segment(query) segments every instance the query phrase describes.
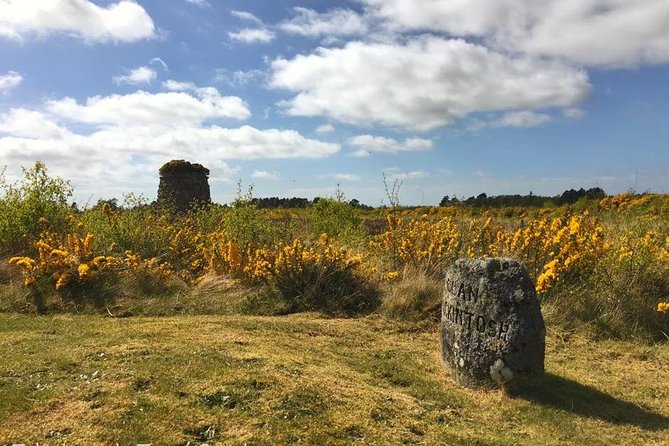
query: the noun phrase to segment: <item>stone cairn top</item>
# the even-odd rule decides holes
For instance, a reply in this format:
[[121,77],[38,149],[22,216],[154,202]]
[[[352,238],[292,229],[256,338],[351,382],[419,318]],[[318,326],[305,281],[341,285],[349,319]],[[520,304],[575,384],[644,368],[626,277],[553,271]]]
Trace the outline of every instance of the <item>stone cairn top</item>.
[[191,209],[196,205],[206,205],[211,203],[210,190],[208,182],[209,170],[200,164],[193,163],[183,160],[173,160],[163,165],[159,170],[160,179],[157,202],[160,207],[167,208],[178,213],[184,213]]
[[504,387],[510,389],[516,389],[529,384],[543,374],[545,353],[545,327],[534,285],[522,264],[510,258],[481,258],[477,259],[459,259],[447,270],[442,305],[441,339],[442,343],[442,360],[453,376],[462,385],[468,387]]

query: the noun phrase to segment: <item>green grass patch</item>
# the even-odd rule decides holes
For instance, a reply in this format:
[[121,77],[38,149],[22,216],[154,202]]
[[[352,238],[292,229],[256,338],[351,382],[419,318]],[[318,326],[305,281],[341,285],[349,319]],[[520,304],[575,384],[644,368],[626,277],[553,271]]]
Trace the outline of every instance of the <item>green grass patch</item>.
[[669,382],[664,379],[669,358],[669,345],[610,340],[597,342],[550,331],[547,344],[547,377],[540,385],[513,397],[500,391],[474,391],[457,386],[440,364],[437,331],[416,331],[409,326],[377,317],[358,319],[327,319],[314,313],[279,317],[237,316],[198,316],[119,318],[86,315],[35,317],[3,314],[0,323],[0,443],[91,445],[148,443],[164,445],[227,444],[237,445],[308,444],[562,445],[663,444],[669,434]]

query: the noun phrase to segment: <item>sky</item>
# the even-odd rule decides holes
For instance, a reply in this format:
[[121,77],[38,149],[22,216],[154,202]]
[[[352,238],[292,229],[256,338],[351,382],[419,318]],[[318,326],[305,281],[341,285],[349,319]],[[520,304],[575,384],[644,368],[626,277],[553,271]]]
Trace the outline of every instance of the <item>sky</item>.
[[38,159],[46,163],[50,174],[70,180],[79,205],[93,205],[99,199],[120,198],[128,192],[156,199],[159,166],[173,159],[185,159],[209,167],[213,201],[224,203],[234,199],[238,181],[254,187],[254,197],[333,196],[338,185],[347,197],[374,206],[388,203],[383,183],[401,182],[399,197],[403,205],[437,205],[443,196],[467,197],[481,193],[556,195],[569,188],[602,187],[609,195],[630,190],[669,193],[669,2],[665,0],[113,0],[0,0],[0,161],[6,181],[14,181]]

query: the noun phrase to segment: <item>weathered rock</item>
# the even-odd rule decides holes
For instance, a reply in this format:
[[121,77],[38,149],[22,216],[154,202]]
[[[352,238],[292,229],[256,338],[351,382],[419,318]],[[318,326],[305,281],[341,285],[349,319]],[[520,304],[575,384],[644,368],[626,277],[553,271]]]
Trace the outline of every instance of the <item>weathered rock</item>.
[[488,258],[484,259],[459,259],[447,270],[443,300],[441,332],[443,361],[458,382],[466,387],[492,387],[502,385],[511,388],[525,385],[543,374],[545,351],[545,327],[534,285],[523,266],[517,261],[507,258]]
[[187,212],[193,206],[197,204],[207,204],[211,203],[210,191],[208,180],[209,170],[200,164],[195,164],[182,160],[173,160],[163,165],[159,171],[160,175],[160,179],[157,202],[159,206],[167,208],[179,213]]

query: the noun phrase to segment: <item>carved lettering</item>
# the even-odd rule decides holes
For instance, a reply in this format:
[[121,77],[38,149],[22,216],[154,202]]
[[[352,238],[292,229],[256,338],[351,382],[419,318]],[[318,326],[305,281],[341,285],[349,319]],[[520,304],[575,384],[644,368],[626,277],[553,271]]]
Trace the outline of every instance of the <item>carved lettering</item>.
[[476,327],[477,331],[481,333],[485,332],[486,326],[486,319],[482,316],[478,316],[476,322]]
[[471,329],[471,322],[472,318],[474,315],[474,313],[466,312],[464,313],[468,316],[467,321],[467,328],[470,329]]
[[490,320],[488,323],[488,335],[491,337],[495,337],[497,332],[496,327],[496,321],[494,320]]
[[457,296],[458,299],[463,298],[461,299],[466,300],[465,295],[465,287],[464,283],[461,283],[458,291]]
[[510,326],[509,328],[509,324],[505,324],[504,322],[501,322],[499,328],[498,338],[501,339],[505,339],[506,341],[506,334],[508,333]]
[[445,320],[465,328],[470,331],[472,330],[490,337],[495,337],[499,339],[506,339],[506,335],[510,329],[510,324],[490,319],[482,315],[471,312],[457,306],[447,304],[445,310]]

